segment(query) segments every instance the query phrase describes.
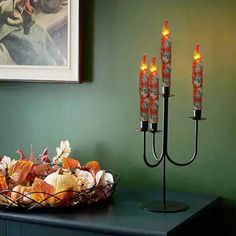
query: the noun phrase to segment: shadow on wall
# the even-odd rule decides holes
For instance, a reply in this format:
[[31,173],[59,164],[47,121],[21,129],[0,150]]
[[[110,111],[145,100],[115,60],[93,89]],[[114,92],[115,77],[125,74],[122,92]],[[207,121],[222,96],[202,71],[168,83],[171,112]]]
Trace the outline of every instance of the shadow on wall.
[[83,82],[92,82],[93,78],[93,47],[94,25],[94,0],[84,1],[85,0],[80,0],[80,78],[81,76]]
[[236,234],[236,223],[235,225],[236,219],[236,202],[225,199],[224,198],[222,205],[222,224],[223,224],[225,229],[227,229],[224,235],[227,236],[235,236]]

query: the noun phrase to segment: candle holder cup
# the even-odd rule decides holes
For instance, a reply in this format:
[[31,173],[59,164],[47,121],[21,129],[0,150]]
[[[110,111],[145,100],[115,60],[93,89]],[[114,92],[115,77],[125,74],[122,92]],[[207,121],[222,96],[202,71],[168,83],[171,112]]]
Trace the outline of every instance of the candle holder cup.
[[[141,120],[141,128],[137,131],[143,133],[143,159],[145,163],[148,167],[153,168],[158,166],[163,162],[163,171],[162,194],[162,201],[157,201],[144,203],[142,206],[143,209],[154,212],[178,212],[186,210],[189,208],[186,204],[181,202],[175,201],[167,201],[166,180],[166,165],[167,161],[176,166],[185,166],[189,165],[196,159],[198,150],[198,121],[206,119],[201,117],[201,110],[194,110],[193,117],[189,117],[194,120],[195,126],[195,131],[194,150],[193,154],[189,161],[181,163],[175,161],[169,156],[168,151],[168,125],[169,97],[171,97],[170,91],[170,87],[163,87],[163,95],[162,93],[163,101],[163,114],[162,129],[163,127],[162,136],[162,140],[161,153],[159,157],[156,152],[155,143],[155,134],[162,131],[157,130],[157,125],[151,124],[151,129],[149,130],[147,128],[147,121],[143,122]],[[152,164],[147,160],[146,149],[146,134],[148,131],[152,134],[152,154],[157,163]]]

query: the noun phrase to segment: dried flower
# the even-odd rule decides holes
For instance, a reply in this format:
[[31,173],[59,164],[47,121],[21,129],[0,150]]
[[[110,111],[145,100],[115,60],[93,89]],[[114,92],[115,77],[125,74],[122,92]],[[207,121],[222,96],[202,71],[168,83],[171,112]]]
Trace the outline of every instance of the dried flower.
[[48,148],[47,148],[45,149],[44,149],[43,153],[39,155],[40,160],[45,163],[50,163],[51,162],[49,158],[48,152]]
[[76,169],[75,171],[75,175],[77,178],[77,180],[81,191],[82,190],[87,189],[93,187],[95,184],[95,180],[91,172],[87,170]]
[[53,163],[57,164],[61,163],[63,158],[67,158],[69,155],[71,151],[70,144],[68,140],[63,141],[63,139],[60,143],[60,147],[57,147],[56,150],[57,154],[53,159]]
[[0,175],[5,176],[6,176],[7,172],[7,169],[16,162],[15,159],[11,160],[11,158],[6,156],[4,156],[1,161],[0,164]]
[[106,187],[113,184],[114,182],[114,180],[112,174],[104,171],[105,170],[101,170],[97,172],[96,177],[96,184],[100,186]]

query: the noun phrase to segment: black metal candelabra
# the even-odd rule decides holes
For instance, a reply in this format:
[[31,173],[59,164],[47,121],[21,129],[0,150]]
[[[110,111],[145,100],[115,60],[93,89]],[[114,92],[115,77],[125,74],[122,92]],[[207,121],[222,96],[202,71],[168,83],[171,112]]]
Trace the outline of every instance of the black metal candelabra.
[[[198,124],[199,120],[204,120],[204,118],[201,118],[201,110],[194,110],[194,114],[193,117],[189,117],[195,122],[195,132],[194,151],[193,155],[190,160],[184,163],[180,163],[175,161],[169,156],[168,151],[168,105],[170,94],[170,87],[163,87],[163,95],[162,93],[163,101],[163,123],[162,127],[163,129],[161,154],[159,158],[157,155],[155,145],[155,134],[158,132],[156,124],[152,124],[150,131],[148,128],[148,121],[141,121],[141,128],[138,130],[143,133],[143,157],[145,164],[149,167],[153,168],[159,166],[163,161],[163,170],[162,201],[149,202],[142,205],[145,210],[156,212],[177,212],[186,210],[189,207],[185,203],[173,201],[167,201],[166,184],[166,162],[168,161],[172,164],[176,166],[186,166],[192,163],[196,159],[198,150]],[[152,152],[153,156],[157,162],[154,164],[150,164],[147,159],[146,152],[146,136],[147,130],[152,134]]]

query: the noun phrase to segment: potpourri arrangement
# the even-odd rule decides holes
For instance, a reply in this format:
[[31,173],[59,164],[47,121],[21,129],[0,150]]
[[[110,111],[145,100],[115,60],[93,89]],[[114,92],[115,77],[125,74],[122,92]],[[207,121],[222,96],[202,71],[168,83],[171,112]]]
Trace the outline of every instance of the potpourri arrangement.
[[60,141],[60,147],[56,147],[56,155],[50,160],[47,147],[37,159],[35,159],[33,148],[31,144],[31,152],[28,159],[20,148],[15,152],[20,155],[20,159],[16,160],[6,156],[3,157],[0,162],[0,204],[2,208],[13,208],[13,207],[29,209],[44,208],[70,207],[80,205],[95,203],[109,198],[113,192],[115,187],[114,174],[102,169],[98,161],[90,161],[83,165],[76,159],[70,157],[71,150],[69,140]]

